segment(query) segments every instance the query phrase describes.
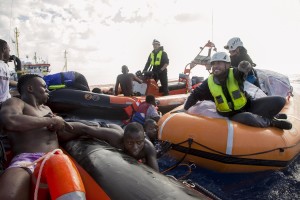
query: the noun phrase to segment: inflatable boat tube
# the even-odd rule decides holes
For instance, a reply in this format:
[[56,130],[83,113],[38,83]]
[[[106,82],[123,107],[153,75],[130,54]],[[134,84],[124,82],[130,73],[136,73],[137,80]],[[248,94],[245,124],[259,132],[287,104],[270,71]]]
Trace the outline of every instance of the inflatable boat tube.
[[88,172],[103,189],[111,199],[182,199],[186,200],[205,199],[210,199],[203,194],[195,190],[190,188],[175,180],[155,171],[147,166],[126,155],[102,141],[90,139],[77,139],[69,142],[63,145],[65,150]]
[[52,110],[52,111],[60,114],[64,116],[76,116],[81,118],[90,119],[100,118],[105,119],[118,119],[122,120],[129,119],[137,108],[136,102],[133,98],[127,97],[123,97],[101,94],[84,91],[69,89],[59,89],[50,92],[49,98],[47,104]]

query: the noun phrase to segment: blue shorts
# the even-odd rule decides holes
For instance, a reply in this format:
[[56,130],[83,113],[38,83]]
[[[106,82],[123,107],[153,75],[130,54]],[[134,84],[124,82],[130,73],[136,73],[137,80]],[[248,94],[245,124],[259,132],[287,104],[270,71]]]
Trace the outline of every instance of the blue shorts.
[[44,153],[23,153],[16,155],[12,160],[8,168],[6,169],[12,168],[16,168],[16,167],[25,169],[27,171],[31,174],[33,173],[34,169],[36,164],[28,166],[24,166],[24,164],[29,164],[35,161],[44,155],[46,154]]

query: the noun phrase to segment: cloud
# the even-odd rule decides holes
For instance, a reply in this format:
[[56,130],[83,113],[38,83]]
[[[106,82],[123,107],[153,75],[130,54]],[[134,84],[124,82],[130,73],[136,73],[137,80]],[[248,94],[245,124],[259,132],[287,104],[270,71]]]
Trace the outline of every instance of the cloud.
[[193,14],[187,13],[180,13],[182,14],[175,15],[174,19],[175,17],[175,21],[176,20],[180,22],[186,22],[193,23],[195,21],[199,21],[200,18],[201,20],[201,14],[197,13],[191,13]]

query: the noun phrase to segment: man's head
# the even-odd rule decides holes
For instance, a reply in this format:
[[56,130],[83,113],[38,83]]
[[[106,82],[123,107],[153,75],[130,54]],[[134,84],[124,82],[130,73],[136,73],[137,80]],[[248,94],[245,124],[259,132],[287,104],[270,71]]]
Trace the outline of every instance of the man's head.
[[227,45],[224,46],[225,49],[229,50],[230,56],[234,56],[239,54],[240,47],[243,47],[243,43],[240,39],[239,37],[235,37],[231,38],[228,42]]
[[212,72],[215,76],[219,76],[225,74],[225,72],[229,69],[230,65],[230,57],[224,52],[216,52],[212,57],[210,62],[212,66]]
[[0,40],[0,60],[7,61],[9,60],[10,56],[10,49],[6,41],[1,39]]
[[124,137],[123,139],[125,151],[131,156],[136,158],[144,147],[145,141],[145,135],[144,130],[142,125],[136,122],[132,122],[125,127],[124,133]]
[[147,95],[146,98],[146,102],[155,106],[156,106],[156,101],[154,96],[152,95]]
[[125,65],[123,65],[122,68],[122,72],[123,74],[127,74],[129,71],[128,67]]
[[97,88],[93,88],[92,91],[94,93],[102,93],[102,90],[100,88],[96,87]]
[[22,97],[31,95],[32,96],[36,99],[39,104],[43,104],[47,102],[49,96],[49,92],[47,88],[47,86],[43,78],[38,75],[34,74],[26,74],[24,75],[23,75],[19,78],[17,86],[18,91]]
[[152,141],[156,140],[158,136],[158,126],[156,121],[152,119],[148,119],[146,120],[145,121],[144,125],[144,129],[146,133],[146,134],[149,138]]
[[154,50],[157,50],[160,46],[160,42],[158,40],[154,39],[152,43]]

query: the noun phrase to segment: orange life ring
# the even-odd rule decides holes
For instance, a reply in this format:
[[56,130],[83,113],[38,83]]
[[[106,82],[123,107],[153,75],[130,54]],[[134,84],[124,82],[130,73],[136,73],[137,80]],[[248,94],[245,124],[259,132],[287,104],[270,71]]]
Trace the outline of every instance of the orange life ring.
[[[36,184],[38,184],[38,192],[37,199],[44,200],[48,197],[50,192],[51,199],[85,199],[85,189],[81,178],[77,170],[75,165],[68,156],[59,151],[54,152],[49,158],[43,158],[47,159],[43,165],[43,160],[38,162],[36,167],[32,176],[33,188],[33,197]],[[38,180],[39,173],[40,169],[42,170],[40,178],[40,182],[36,180]]]

